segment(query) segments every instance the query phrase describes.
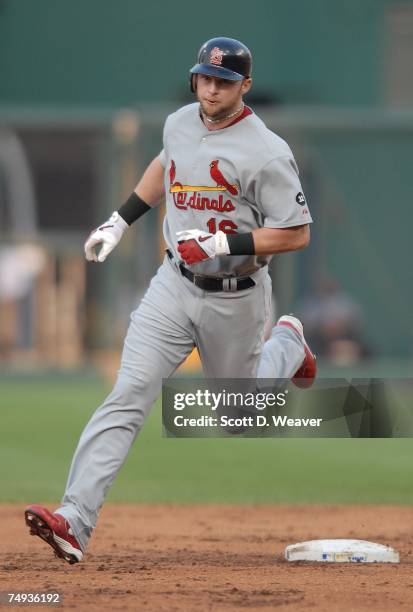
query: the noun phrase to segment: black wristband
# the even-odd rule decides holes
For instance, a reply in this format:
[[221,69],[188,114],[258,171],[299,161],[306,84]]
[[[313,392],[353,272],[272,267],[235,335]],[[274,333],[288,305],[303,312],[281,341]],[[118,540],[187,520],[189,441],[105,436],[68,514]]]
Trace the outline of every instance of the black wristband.
[[125,220],[128,225],[130,225],[149,210],[152,208],[144,202],[134,191],[127,200],[118,210],[119,215]]
[[238,234],[228,234],[227,239],[230,252],[230,255],[255,255],[255,249],[253,237],[252,232],[248,233]]

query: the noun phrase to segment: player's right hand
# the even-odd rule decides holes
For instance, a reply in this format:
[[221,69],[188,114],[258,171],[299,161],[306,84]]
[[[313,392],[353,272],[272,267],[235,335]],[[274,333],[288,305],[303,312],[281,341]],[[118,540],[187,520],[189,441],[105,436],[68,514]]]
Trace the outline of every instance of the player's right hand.
[[220,231],[213,234],[196,229],[178,231],[176,234],[178,238],[178,245],[177,249],[183,261],[190,265],[199,263],[208,259],[212,259],[217,255],[229,255],[228,241],[224,232]]
[[[86,259],[89,261],[98,262],[103,262],[118,243],[125,231],[129,226],[116,210],[103,225],[92,231],[85,243],[84,247]],[[96,252],[95,247],[101,244],[102,246],[98,254]]]

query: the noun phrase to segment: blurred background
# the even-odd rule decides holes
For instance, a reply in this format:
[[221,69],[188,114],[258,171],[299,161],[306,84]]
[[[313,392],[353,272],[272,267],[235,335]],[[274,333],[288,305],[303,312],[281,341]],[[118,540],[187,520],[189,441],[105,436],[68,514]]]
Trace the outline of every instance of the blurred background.
[[[411,377],[413,364],[412,277],[410,246],[413,132],[413,2],[398,0],[262,0],[196,4],[187,0],[143,2],[136,0],[0,0],[0,500],[23,501],[58,500],[77,438],[91,413],[101,402],[113,382],[130,312],[138,303],[162,257],[161,207],[136,223],[104,265],[85,264],[82,247],[88,233],[124,201],[134,187],[147,163],[160,151],[163,122],[167,114],[191,100],[187,76],[203,41],[221,34],[242,40],[252,49],[254,85],[248,102],[270,127],[290,143],[300,168],[301,177],[314,219],[311,247],[303,252],[280,255],[273,259],[274,315],[293,311],[303,318],[307,337],[318,354],[321,375]],[[162,440],[159,409],[152,414],[111,493],[111,499],[127,501],[314,502],[412,502],[410,440]],[[191,373],[199,367],[195,354],[184,367]]]

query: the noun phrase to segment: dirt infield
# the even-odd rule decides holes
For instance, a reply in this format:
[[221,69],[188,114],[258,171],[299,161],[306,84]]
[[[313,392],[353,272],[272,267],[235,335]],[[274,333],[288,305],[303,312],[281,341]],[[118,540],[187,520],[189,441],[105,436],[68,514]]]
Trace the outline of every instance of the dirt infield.
[[[84,561],[72,567],[54,558],[51,549],[39,539],[29,536],[23,520],[23,507],[0,505],[0,591],[48,592],[56,590],[63,594],[63,608],[76,608],[81,611],[101,609],[186,611],[221,610],[304,610],[401,611],[413,610],[413,510],[409,507],[350,507],[222,506],[114,505],[105,507]],[[401,563],[397,565],[313,564],[292,564],[283,560],[284,549],[287,544],[304,539],[344,537],[366,539],[392,545],[401,552]]]

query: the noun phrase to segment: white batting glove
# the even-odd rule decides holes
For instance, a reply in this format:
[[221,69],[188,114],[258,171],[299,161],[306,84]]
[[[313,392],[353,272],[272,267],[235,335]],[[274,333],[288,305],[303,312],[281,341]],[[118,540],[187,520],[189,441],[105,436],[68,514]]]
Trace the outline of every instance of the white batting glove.
[[196,229],[177,232],[178,242],[178,251],[185,262],[190,265],[198,263],[213,258],[218,255],[229,255],[229,248],[227,238],[224,232],[219,231],[215,234],[209,233]]
[[[86,259],[89,261],[98,262],[104,262],[107,257],[118,243],[122,237],[124,232],[129,226],[116,210],[107,221],[103,225],[92,231],[85,243],[84,247]],[[98,244],[103,244],[98,254],[96,253],[95,248]]]

